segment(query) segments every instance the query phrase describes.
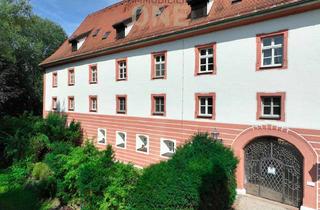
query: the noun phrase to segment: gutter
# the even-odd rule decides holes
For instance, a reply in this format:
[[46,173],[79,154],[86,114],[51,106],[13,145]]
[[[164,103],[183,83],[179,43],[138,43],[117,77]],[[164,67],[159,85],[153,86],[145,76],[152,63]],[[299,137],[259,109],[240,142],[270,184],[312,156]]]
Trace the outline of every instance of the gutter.
[[[320,0],[305,0],[303,1],[299,1],[278,6],[243,15],[216,21],[212,21],[205,24],[196,26],[189,28],[171,32],[164,34],[140,39],[132,41],[122,45],[102,49],[91,52],[86,52],[81,54],[55,60],[48,63],[40,63],[40,67],[44,68],[49,67],[60,65],[85,59],[111,54],[123,51],[135,49],[156,44],[160,42],[168,42],[175,38],[185,38],[201,34],[222,30],[228,28],[240,26],[262,21],[269,19],[275,18],[275,16],[284,16],[289,15],[284,12],[288,12],[292,10],[292,12],[299,13],[320,8]],[[257,17],[257,20],[252,19]]]

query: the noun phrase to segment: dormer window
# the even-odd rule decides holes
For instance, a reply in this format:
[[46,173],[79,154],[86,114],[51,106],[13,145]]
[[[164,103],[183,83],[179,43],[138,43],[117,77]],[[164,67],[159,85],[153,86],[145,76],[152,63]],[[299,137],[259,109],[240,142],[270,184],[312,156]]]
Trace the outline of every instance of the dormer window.
[[187,0],[187,3],[190,5],[191,9],[191,16],[190,14],[191,19],[196,19],[207,16],[209,13],[213,3],[213,0]]
[[84,43],[88,35],[89,35],[91,31],[92,30],[88,31],[79,35],[73,35],[70,39],[69,37],[69,42],[71,45],[72,52],[79,50]]
[[78,49],[78,41],[77,40],[73,40],[71,43],[72,48],[72,52],[79,50]]
[[121,22],[114,24],[113,27],[116,31],[116,39],[122,39],[126,37],[130,31],[133,25],[132,18],[129,18]]

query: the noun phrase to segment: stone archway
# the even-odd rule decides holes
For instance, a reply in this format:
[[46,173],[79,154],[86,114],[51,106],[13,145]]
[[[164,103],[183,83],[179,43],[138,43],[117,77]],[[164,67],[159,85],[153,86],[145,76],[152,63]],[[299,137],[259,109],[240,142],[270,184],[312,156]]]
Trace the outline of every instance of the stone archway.
[[244,150],[245,146],[249,144],[253,140],[259,137],[267,136],[271,136],[283,139],[296,147],[302,155],[304,160],[303,171],[303,189],[304,189],[302,206],[306,207],[316,209],[317,205],[317,185],[311,186],[308,183],[312,182],[317,176],[316,168],[317,160],[317,155],[313,149],[305,139],[298,134],[291,130],[277,127],[273,126],[259,126],[257,127],[251,127],[240,133],[232,144],[232,148],[239,159],[239,163],[236,174],[237,178],[237,185],[239,190],[245,191],[244,182],[245,178],[244,161]]

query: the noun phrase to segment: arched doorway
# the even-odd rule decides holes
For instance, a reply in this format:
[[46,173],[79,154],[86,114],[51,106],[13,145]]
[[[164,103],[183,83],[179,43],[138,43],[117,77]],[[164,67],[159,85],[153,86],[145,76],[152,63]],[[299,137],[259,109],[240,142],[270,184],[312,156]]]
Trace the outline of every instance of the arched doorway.
[[280,138],[271,136],[263,136],[254,139],[244,147],[244,163],[245,175],[244,186],[248,194],[252,194],[261,197],[273,200],[290,205],[298,207],[302,204],[303,190],[303,156],[295,146]]

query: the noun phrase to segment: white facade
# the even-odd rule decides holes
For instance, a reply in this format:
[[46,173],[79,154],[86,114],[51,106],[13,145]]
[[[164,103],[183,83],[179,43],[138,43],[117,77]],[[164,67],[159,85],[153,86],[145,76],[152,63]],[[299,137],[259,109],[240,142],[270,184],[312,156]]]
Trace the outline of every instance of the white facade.
[[[221,31],[153,46],[87,60],[46,69],[45,110],[51,111],[51,97],[57,97],[60,111],[67,111],[68,96],[75,96],[75,113],[89,113],[89,95],[98,95],[98,110],[97,114],[116,115],[116,95],[127,94],[127,116],[157,118],[151,115],[151,94],[166,93],[166,115],[158,118],[184,120],[213,121],[202,119],[195,119],[194,113],[195,109],[194,93],[201,93],[216,92],[216,115],[214,122],[241,124],[268,124],[268,120],[256,120],[257,103],[256,96],[257,92],[286,92],[285,111],[285,121],[270,121],[270,124],[288,127],[318,129],[320,128],[320,86],[319,82],[320,74],[319,60],[320,48],[320,9],[314,11]],[[273,69],[261,71],[256,71],[256,34],[276,32],[288,28],[288,69],[282,70]],[[216,42],[217,74],[194,76],[195,56],[194,46]],[[151,53],[159,51],[167,51],[167,78],[162,80],[151,80]],[[115,68],[115,59],[128,57],[128,81],[116,81]],[[89,64],[97,64],[98,72],[98,84],[89,84]],[[75,86],[68,86],[68,68],[75,68]],[[52,88],[52,72],[58,72],[58,87]]]

